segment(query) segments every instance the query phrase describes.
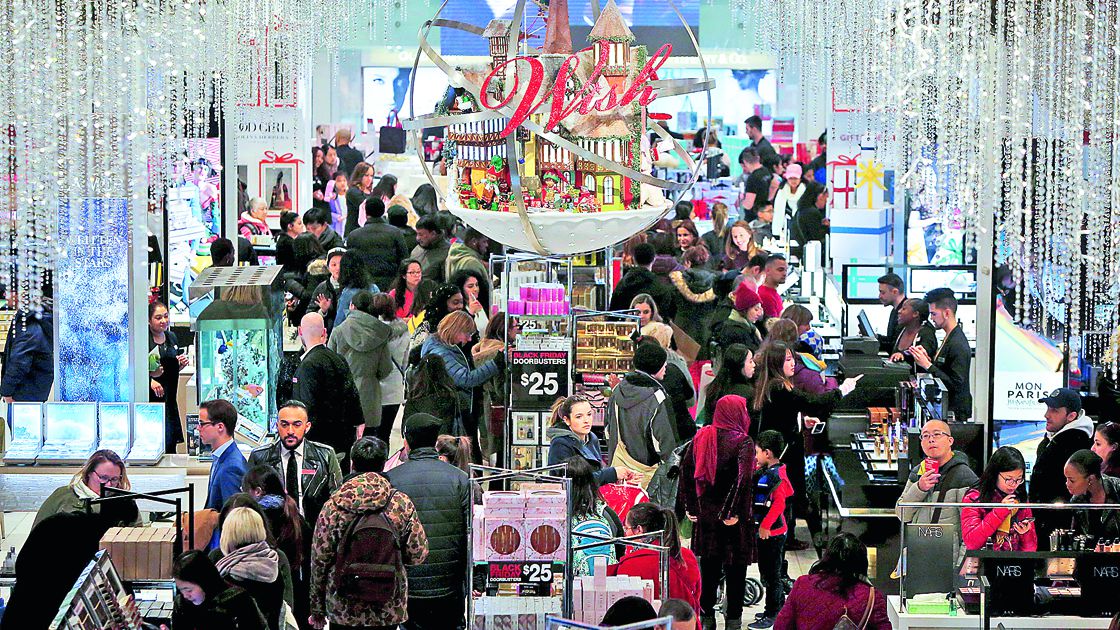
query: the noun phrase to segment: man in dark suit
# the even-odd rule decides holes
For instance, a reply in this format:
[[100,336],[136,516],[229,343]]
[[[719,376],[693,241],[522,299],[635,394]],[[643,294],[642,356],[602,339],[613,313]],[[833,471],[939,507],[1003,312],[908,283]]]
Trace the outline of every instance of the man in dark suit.
[[312,426],[306,404],[294,400],[284,403],[278,413],[278,439],[274,443],[256,448],[250,453],[249,466],[266,465],[275,469],[284,482],[286,493],[294,499],[302,516],[313,527],[323,506],[341,483],[341,468],[333,447],[304,438]]
[[[238,448],[234,439],[237,419],[237,412],[231,402],[221,399],[202,402],[199,406],[199,432],[201,441],[212,448],[213,456],[207,490],[207,497],[205,508],[220,512],[228,498],[241,491],[241,482],[247,467],[245,458]],[[210,548],[216,548],[221,533],[215,528]]]
[[932,358],[921,346],[913,346],[911,350],[915,363],[918,367],[941,380],[947,389],[947,400],[942,404],[944,412],[954,412],[956,421],[963,422],[972,417],[972,398],[969,384],[971,356],[971,348],[956,316],[958,305],[956,298],[951,293],[940,295],[930,304],[931,322],[935,328],[945,331],[945,338],[941,346]]
[[306,404],[310,422],[316,426],[315,435],[320,442],[333,448],[338,454],[339,461],[345,458],[358,436],[358,427],[365,425],[357,390],[350,370],[344,359],[325,345],[327,334],[324,321],[320,313],[308,313],[301,321],[299,332],[306,350],[292,380],[292,398]]
[[900,332],[898,324],[898,310],[906,299],[903,279],[895,273],[889,273],[877,278],[880,304],[892,308],[889,318],[885,335],[879,336],[881,350],[890,352]]

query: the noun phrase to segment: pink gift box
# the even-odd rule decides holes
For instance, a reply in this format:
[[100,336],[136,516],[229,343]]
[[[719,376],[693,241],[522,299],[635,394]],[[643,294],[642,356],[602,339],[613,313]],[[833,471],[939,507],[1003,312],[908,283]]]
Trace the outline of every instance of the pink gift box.
[[529,300],[529,285],[522,285],[519,289],[519,293],[521,301],[525,301]]
[[499,509],[512,508],[523,511],[526,504],[525,496],[520,491],[509,491],[499,490],[497,491],[489,491],[484,494],[484,505],[487,510],[494,509]]
[[492,518],[488,516],[485,521],[486,560],[524,560],[527,546],[526,535],[524,528],[524,521],[516,518]]
[[566,513],[567,507],[567,500],[563,491],[551,490],[532,490],[527,493],[525,504],[529,509],[537,509],[545,507],[558,510],[562,513]]
[[525,559],[535,561],[551,561],[564,562],[567,556],[567,539],[565,523],[566,518],[562,516],[550,518],[526,518],[524,522],[524,530],[527,541],[525,552]]
[[510,315],[519,315],[524,314],[524,301],[518,301],[512,300],[508,302],[508,311]]

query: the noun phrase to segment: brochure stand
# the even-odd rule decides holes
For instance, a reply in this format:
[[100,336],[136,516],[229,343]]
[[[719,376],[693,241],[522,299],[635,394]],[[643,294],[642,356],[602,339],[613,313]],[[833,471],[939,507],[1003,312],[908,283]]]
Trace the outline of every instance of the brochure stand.
[[571,615],[571,566],[570,481],[564,475],[566,464],[554,466],[524,470],[514,470],[475,465],[470,466],[472,496],[471,517],[468,523],[469,555],[467,579],[471,589],[467,610],[468,628],[507,627],[522,630],[545,630],[547,616]]
[[[667,616],[657,619],[620,626],[611,626],[612,630],[672,630],[673,617]],[[606,627],[597,625],[587,624],[571,620],[549,617],[548,620],[547,630],[564,630],[568,629],[585,630],[599,630]]]

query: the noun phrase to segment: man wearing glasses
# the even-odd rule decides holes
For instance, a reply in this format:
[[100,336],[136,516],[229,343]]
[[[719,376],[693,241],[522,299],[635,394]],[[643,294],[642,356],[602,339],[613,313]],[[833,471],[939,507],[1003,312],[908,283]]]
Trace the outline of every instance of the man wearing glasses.
[[[977,482],[978,477],[969,466],[966,454],[952,451],[954,441],[948,424],[940,420],[930,420],[921,429],[921,444],[925,459],[912,469],[898,502],[960,502],[967,490]],[[903,523],[934,523],[959,525],[959,513],[957,509],[932,507],[928,508],[896,508],[896,512]]]
[[[221,512],[226,500],[231,496],[241,491],[241,481],[246,469],[246,459],[237,447],[234,439],[237,420],[237,411],[229,401],[219,399],[202,402],[199,406],[199,434],[202,441],[213,449],[213,457],[207,489],[206,509]],[[217,548],[221,532],[215,527],[210,545],[210,549]]]
[[[1059,388],[1039,401],[1045,405],[1045,436],[1037,448],[1035,464],[1032,469],[1028,488],[1030,501],[1034,503],[1065,503],[1070,501],[1071,497],[1065,483],[1064,468],[1071,455],[1079,450],[1091,448],[1094,428],[1091,418],[1083,417],[1081,397],[1075,389]],[[1069,527],[1071,513],[1052,510],[1037,510],[1035,515],[1040,549],[1048,549],[1050,532],[1061,527]]]

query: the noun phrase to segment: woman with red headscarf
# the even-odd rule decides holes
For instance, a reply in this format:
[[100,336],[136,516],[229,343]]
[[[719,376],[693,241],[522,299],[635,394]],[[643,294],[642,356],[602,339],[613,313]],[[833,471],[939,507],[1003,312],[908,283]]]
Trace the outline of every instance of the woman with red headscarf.
[[725,611],[727,627],[740,627],[747,566],[754,561],[754,533],[752,529],[751,479],[755,466],[755,448],[749,432],[751,422],[746,398],[736,395],[726,395],[716,402],[712,424],[699,429],[683,460],[679,494],[689,520],[693,522],[692,551],[700,556],[701,578],[701,621],[703,627],[715,627],[714,608],[716,601],[716,592],[721,581],[726,579],[727,604]]

